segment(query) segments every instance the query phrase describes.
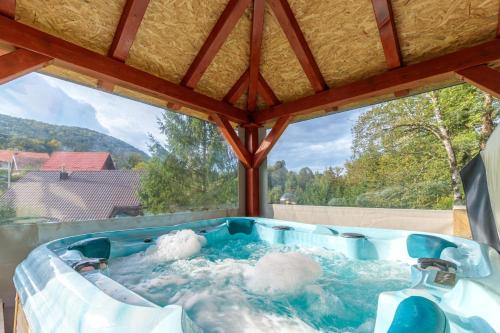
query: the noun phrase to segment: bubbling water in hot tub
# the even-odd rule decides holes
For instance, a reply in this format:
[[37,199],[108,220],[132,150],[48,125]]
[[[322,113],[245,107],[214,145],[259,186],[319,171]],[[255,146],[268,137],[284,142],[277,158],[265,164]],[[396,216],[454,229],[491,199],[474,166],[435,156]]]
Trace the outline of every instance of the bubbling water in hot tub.
[[382,291],[403,289],[410,286],[408,265],[404,263],[350,260],[340,254],[320,248],[306,248],[294,246],[275,245],[239,239],[207,245],[206,239],[190,230],[183,230],[161,236],[156,243],[144,251],[125,257],[111,259],[109,267],[110,276],[130,289],[159,305],[178,304],[184,307],[190,317],[206,332],[371,332],[373,328],[378,294]]

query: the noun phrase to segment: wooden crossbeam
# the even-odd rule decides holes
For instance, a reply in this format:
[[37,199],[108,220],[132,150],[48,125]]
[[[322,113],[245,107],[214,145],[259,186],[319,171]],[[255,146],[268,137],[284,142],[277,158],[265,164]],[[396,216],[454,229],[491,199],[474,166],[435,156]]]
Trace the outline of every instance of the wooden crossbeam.
[[218,114],[225,116],[231,121],[242,123],[248,122],[248,116],[246,112],[228,104],[214,99],[148,73],[127,65],[121,62],[50,35],[10,19],[0,16],[0,41],[21,48],[27,49],[54,59],[57,65],[106,81],[162,99],[169,100],[184,106],[191,108],[207,115]]
[[265,103],[269,106],[273,106],[280,103],[280,101],[272,89],[264,78],[260,73],[259,75],[257,89],[258,94],[261,96]]
[[265,4],[265,0],[254,0],[253,5],[252,28],[250,47],[249,74],[249,83],[247,105],[248,110],[253,112],[256,108],[257,102],[257,91],[260,69],[261,48],[262,44],[264,22]]
[[13,19],[15,16],[16,0],[0,0],[0,15],[2,15]]
[[328,88],[312,53],[304,36],[289,4],[286,0],[269,0],[269,3],[279,23],[298,59],[315,92],[320,92]]
[[500,38],[500,9],[499,11],[498,18],[497,29],[496,34],[497,38]]
[[[252,0],[230,0],[213,28],[193,61],[184,76],[181,82],[181,85],[191,88],[195,87],[225,41]],[[167,104],[170,109],[176,110],[180,108],[180,105],[171,102]]]
[[381,40],[387,64],[390,70],[402,66],[402,61],[399,43],[391,4],[391,0],[372,0],[372,3]]
[[500,71],[489,67],[486,65],[482,65],[478,66],[472,67],[457,71],[457,74],[461,76],[465,81],[487,92],[496,98],[500,98]]
[[269,133],[263,141],[262,141],[254,155],[253,160],[253,168],[258,168],[267,156],[271,149],[277,142],[287,127],[292,117],[288,116],[285,116],[278,119]]
[[249,80],[249,72],[250,71],[246,70],[228,92],[223,99],[226,102],[231,104],[235,104],[238,100],[248,88]]
[[10,53],[0,56],[0,84],[4,84],[10,81],[29,73],[37,70],[47,65],[52,59],[43,55],[22,49],[18,49]]
[[399,68],[342,86],[333,88],[315,95],[308,96],[289,102],[277,105],[268,109],[258,111],[253,120],[257,123],[264,123],[286,115],[293,116],[310,113],[332,107],[363,100],[367,98],[379,96],[417,87],[427,79],[461,70],[466,68],[484,64],[500,59],[500,39],[494,40],[415,64]]
[[[127,0],[125,5],[111,45],[107,55],[113,58],[125,62],[128,56],[129,52],[148,6],[150,0]],[[114,86],[112,83],[99,80],[97,86],[104,90],[112,91]]]
[[252,157],[248,151],[243,143],[238,136],[235,130],[228,121],[223,117],[218,115],[214,115],[210,118],[212,118],[223,136],[232,148],[238,158],[241,162],[246,168],[250,168],[252,164]]

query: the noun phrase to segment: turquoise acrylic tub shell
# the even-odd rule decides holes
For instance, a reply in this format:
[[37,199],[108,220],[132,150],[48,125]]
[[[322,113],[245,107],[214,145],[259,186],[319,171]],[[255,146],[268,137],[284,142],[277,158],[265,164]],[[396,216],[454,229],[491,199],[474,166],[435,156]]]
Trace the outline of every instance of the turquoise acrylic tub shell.
[[[124,256],[145,249],[149,244],[143,239],[154,239],[173,230],[192,229],[203,234],[209,242],[222,241],[235,237],[248,237],[273,243],[319,246],[340,252],[353,259],[366,260],[374,259],[405,260],[412,263],[412,288],[379,294],[375,333],[423,332],[427,333],[462,332],[486,333],[500,332],[500,255],[489,247],[472,241],[455,237],[405,231],[304,224],[261,218],[223,218],[165,227],[136,229],[89,234],[64,238],[39,246],[17,267],[14,282],[27,319],[33,332],[201,332],[179,305],[157,306],[97,271],[83,275],[71,268],[68,263],[81,258],[83,254],[99,257],[110,257]],[[420,269],[416,264],[419,257],[439,258],[454,262],[458,265],[457,282],[452,288],[435,282],[437,271]],[[360,233],[366,237],[358,237],[347,233]]]

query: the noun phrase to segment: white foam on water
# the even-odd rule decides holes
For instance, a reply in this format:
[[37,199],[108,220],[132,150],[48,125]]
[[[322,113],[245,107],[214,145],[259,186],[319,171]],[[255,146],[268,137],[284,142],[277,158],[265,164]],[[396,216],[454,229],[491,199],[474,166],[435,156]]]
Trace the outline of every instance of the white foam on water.
[[193,231],[189,229],[185,229],[160,236],[157,240],[155,244],[146,249],[144,256],[147,260],[159,262],[183,259],[191,257],[200,252],[202,247],[207,243],[205,237],[198,235]]
[[233,286],[225,289],[208,289],[201,292],[195,292],[184,289],[179,291],[170,301],[180,305],[190,313],[190,317],[201,327],[207,332],[236,332],[251,333],[266,332],[300,333],[319,332],[305,323],[297,317],[293,317],[283,316],[263,311],[258,311],[250,304],[246,295],[238,288]]
[[260,259],[255,266],[254,270],[248,275],[247,285],[254,293],[261,294],[270,294],[293,293],[299,291],[308,284],[310,284],[320,277],[322,273],[322,267],[315,261],[307,256],[297,252],[273,252],[267,254]]

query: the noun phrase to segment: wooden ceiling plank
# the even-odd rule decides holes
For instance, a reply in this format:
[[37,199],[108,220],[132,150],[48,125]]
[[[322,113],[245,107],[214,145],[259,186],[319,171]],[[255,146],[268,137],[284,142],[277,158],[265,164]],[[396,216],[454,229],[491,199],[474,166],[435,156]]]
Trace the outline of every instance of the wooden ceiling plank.
[[253,168],[258,168],[263,161],[286,129],[292,118],[291,116],[285,116],[278,119],[267,136],[261,143],[258,148],[254,155],[253,164]]
[[500,98],[500,71],[489,67],[486,65],[477,66],[464,69],[456,72],[463,78],[464,82],[465,81],[488,93],[497,98]]
[[159,98],[172,101],[184,106],[201,112],[208,115],[215,114],[226,116],[229,120],[239,123],[248,123],[248,116],[246,112],[228,104],[217,100],[135,68],[104,55],[99,54],[85,48],[50,35],[13,20],[0,16],[0,40],[13,46],[30,50],[54,59],[56,64],[95,78],[106,81]]
[[392,93],[396,91],[418,87],[423,80],[458,71],[470,67],[485,64],[500,59],[500,38],[460,50],[415,64],[406,66],[389,71],[342,86],[333,88],[315,95],[308,96],[289,102],[277,105],[268,109],[258,111],[253,120],[257,123],[264,123],[286,115],[295,115],[306,114],[332,107],[363,100],[364,99]]
[[389,69],[397,68],[402,66],[402,59],[393,12],[392,9],[391,0],[372,0],[372,3],[377,24],[387,64]]
[[240,77],[238,80],[232,87],[228,92],[222,100],[226,102],[234,105],[247,89],[248,88],[249,80],[249,73],[248,68]]
[[212,118],[223,136],[232,148],[238,158],[245,167],[250,168],[252,163],[252,159],[251,155],[243,143],[238,136],[235,130],[227,119],[218,115],[214,115],[210,118]]
[[[127,0],[125,5],[113,39],[112,43],[108,52],[108,56],[124,62],[127,58],[131,47],[134,41],[139,28],[148,6],[150,0]],[[104,90],[112,91],[114,86],[112,83],[101,81],[98,81],[98,87]]]
[[276,105],[280,103],[280,101],[272,89],[264,78],[260,73],[259,76],[257,90],[258,94],[261,96],[264,101],[269,107],[272,106]]
[[257,103],[257,91],[260,69],[260,63],[263,35],[265,4],[265,0],[254,0],[253,5],[252,30],[251,35],[249,69],[249,83],[247,105],[248,110],[252,112],[256,109]]
[[6,16],[7,17],[13,19],[15,18],[16,0],[0,0],[0,15]]
[[24,75],[42,68],[48,64],[52,59],[52,58],[23,49],[18,49],[10,53],[0,56],[0,84],[4,84]]
[[269,3],[279,23],[299,61],[315,92],[321,92],[328,88],[305,38],[287,0],[269,0]]

